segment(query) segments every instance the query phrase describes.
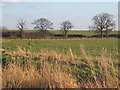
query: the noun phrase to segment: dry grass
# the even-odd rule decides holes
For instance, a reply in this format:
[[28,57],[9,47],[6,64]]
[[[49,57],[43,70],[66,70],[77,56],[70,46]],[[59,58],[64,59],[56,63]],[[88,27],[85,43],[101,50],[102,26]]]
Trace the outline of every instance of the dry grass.
[[2,66],[0,61],[0,90],[2,87]]
[[[79,58],[74,55],[72,50],[70,47],[69,52],[70,53],[64,54],[60,54],[55,51],[42,51],[36,55],[31,52],[27,52],[19,47],[17,52],[5,52],[10,55],[11,55],[14,59],[14,63],[10,61],[2,70],[3,70],[3,77],[2,88],[46,88],[117,88],[118,86],[118,67],[114,64],[117,63],[118,63],[110,57],[106,57],[105,54],[105,53],[100,57],[94,57],[86,55],[86,52],[84,48],[83,47],[81,48],[83,57],[81,57],[82,59]],[[88,78],[90,77],[84,79],[81,77],[78,75],[83,73],[79,73],[79,69],[83,68],[84,67],[78,68],[77,67],[77,71],[76,71],[75,66],[72,70],[71,65],[85,65],[90,69],[89,71],[91,72],[92,78]],[[27,59],[25,58],[29,58],[27,62],[25,64],[21,64],[20,61],[21,60],[23,61]],[[99,74],[98,76],[96,73],[96,69],[98,70]],[[74,71],[77,72],[77,76],[72,72]],[[42,63],[37,65],[36,65],[35,62],[37,62]],[[36,58],[34,61],[34,57],[38,57],[37,61]],[[80,81],[78,78],[78,77],[82,79]],[[101,52],[105,52],[104,50]],[[14,58],[15,57],[19,57],[18,58]],[[32,61],[31,63],[31,59],[33,59]],[[83,59],[84,61],[81,60]],[[39,65],[39,69],[38,67]]]
[[8,88],[13,88],[11,87],[18,88],[28,88],[26,87],[31,88],[76,88],[79,86],[76,83],[76,81],[71,74],[64,72],[63,72],[60,70],[52,70],[51,66],[47,63],[46,63],[43,68],[44,69],[38,70],[36,70],[36,69],[32,64],[28,67],[30,68],[23,68],[15,64],[8,64],[10,65],[6,68],[8,69],[3,69],[3,88],[7,87]]

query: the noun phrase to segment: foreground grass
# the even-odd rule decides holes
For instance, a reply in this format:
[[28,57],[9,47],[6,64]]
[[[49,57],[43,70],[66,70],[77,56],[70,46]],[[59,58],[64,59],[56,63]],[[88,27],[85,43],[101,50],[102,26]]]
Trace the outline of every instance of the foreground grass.
[[82,48],[78,50],[82,52],[82,53],[81,57],[78,57],[74,54],[72,49],[70,47],[68,52],[66,54],[60,53],[55,50],[47,51],[49,50],[42,50],[39,52],[37,52],[37,54],[33,52],[27,51],[18,46],[16,51],[3,51],[2,55],[3,55],[2,61],[3,79],[3,88],[118,88],[118,60],[112,59],[111,56],[106,56],[106,50],[104,49],[101,51],[103,52],[100,57],[90,56],[86,54],[86,51],[83,46]]

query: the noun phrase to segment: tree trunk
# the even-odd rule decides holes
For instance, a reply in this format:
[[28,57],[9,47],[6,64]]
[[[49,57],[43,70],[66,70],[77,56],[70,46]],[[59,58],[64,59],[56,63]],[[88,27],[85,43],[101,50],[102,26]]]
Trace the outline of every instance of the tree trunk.
[[67,39],[67,31],[65,31],[65,33],[64,38]]
[[101,38],[103,38],[103,31],[101,29]]
[[106,30],[106,37],[108,37],[108,32]]
[[43,32],[43,37],[45,40],[46,36],[46,30],[41,31]]
[[21,30],[21,39],[25,38],[24,37],[24,32],[25,31]]

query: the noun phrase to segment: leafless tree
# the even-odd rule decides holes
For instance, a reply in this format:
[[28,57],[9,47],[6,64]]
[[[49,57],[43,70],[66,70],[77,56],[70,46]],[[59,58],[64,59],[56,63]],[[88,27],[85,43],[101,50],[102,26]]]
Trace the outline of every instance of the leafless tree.
[[101,14],[97,14],[97,15],[93,17],[94,25],[88,28],[92,29],[90,30],[95,30],[96,32],[101,34],[101,37],[103,37],[103,33],[107,34],[105,35],[108,36],[108,33],[114,29],[115,27],[115,21],[113,19],[113,15],[111,15],[107,13],[99,13]]
[[40,18],[40,19],[34,21],[32,24],[36,24],[35,25],[34,29],[37,30],[43,30],[54,29],[52,27],[53,23],[48,20],[44,18]]
[[17,27],[20,31],[21,35],[21,39],[23,39],[24,35],[24,29],[26,29],[26,21],[22,19],[19,19],[17,25]]
[[45,18],[41,18],[37,20],[36,19],[33,23],[31,23],[35,25],[34,29],[37,30],[38,30],[42,31],[43,35],[44,39],[45,37],[45,31],[49,29],[49,30],[54,28],[52,28],[53,23],[51,22]]
[[73,28],[73,26],[71,22],[69,21],[64,21],[61,25],[61,31],[62,29],[64,33],[64,37],[67,38],[68,31],[72,28]]

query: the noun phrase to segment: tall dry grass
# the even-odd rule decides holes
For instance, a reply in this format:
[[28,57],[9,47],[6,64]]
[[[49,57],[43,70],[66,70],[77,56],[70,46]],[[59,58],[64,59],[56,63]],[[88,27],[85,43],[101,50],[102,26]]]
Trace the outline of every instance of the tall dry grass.
[[[82,55],[82,57],[76,57],[73,52],[71,48],[70,48],[68,53],[66,54],[61,54],[56,51],[44,51],[44,50],[36,54],[31,52],[27,52],[27,51],[18,47],[18,51],[16,52],[12,52],[6,51],[5,54],[7,54],[11,56],[13,60],[13,61],[6,60],[8,61],[6,65],[4,66],[2,70],[3,74],[2,88],[118,88],[118,65],[115,65],[119,63],[118,62],[109,56],[109,57],[105,55],[106,51],[102,50],[103,54],[99,57],[88,56],[85,51],[84,47],[81,47]],[[87,76],[89,77],[82,78],[81,74],[84,75],[84,73],[87,73],[91,75],[91,77]],[[82,71],[82,69],[87,71],[80,72]],[[27,61],[25,62],[23,64],[23,61]]]
[[14,88],[12,87],[17,88],[75,88],[79,87],[76,83],[76,81],[70,73],[64,72],[63,72],[59,69],[55,70],[57,69],[52,70],[51,65],[47,63],[46,63],[43,68],[44,69],[36,70],[35,66],[31,64],[28,69],[24,68],[23,68],[15,64],[8,64],[10,65],[6,68],[8,69],[3,69],[3,88]]
[[0,61],[0,90],[2,87],[2,66]]

